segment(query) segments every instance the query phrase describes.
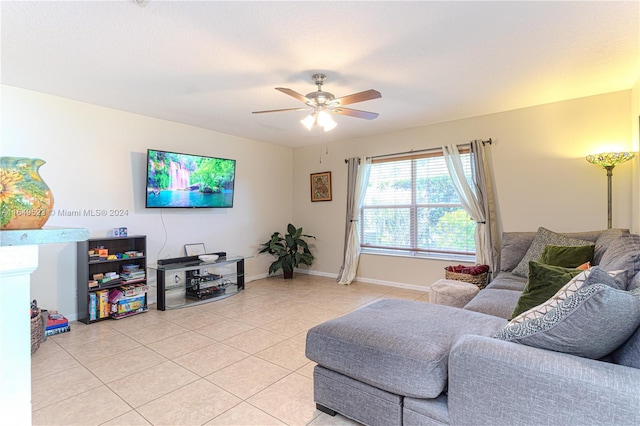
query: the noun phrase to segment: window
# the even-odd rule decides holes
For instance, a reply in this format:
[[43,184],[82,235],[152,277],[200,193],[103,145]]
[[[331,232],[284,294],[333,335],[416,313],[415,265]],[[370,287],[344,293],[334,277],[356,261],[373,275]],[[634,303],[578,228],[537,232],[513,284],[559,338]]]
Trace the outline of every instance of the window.
[[[447,170],[442,151],[416,155],[374,160],[372,166],[360,220],[361,246],[364,252],[380,252],[421,256],[432,256],[453,257],[449,255],[473,256],[475,252],[475,244],[474,235],[476,224],[464,210]],[[471,182],[471,160],[469,152],[462,152],[462,162],[468,181]]]

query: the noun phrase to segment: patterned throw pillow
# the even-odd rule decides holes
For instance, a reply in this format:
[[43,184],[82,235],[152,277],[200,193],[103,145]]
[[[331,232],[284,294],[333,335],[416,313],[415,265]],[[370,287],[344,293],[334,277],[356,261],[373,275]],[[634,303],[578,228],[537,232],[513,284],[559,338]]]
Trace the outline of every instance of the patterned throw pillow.
[[503,340],[516,342],[530,346],[589,358],[598,359],[612,352],[626,341],[640,325],[640,289],[632,292],[620,290],[603,283],[589,284],[593,270],[588,270],[578,275],[546,302],[521,314],[510,322],[495,337]]
[[541,226],[538,230],[534,239],[522,260],[518,264],[512,271],[513,274],[523,277],[528,277],[529,267],[529,261],[537,261],[541,256],[546,246],[550,245],[565,246],[581,246],[594,245],[594,242],[567,237],[549,230]]

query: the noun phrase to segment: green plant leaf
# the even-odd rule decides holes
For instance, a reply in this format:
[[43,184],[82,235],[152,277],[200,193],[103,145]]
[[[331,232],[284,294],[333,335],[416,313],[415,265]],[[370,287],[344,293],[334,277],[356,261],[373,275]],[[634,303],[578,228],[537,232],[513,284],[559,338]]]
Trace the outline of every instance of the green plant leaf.
[[292,271],[302,263],[310,266],[315,258],[311,253],[307,242],[301,238],[316,238],[310,235],[302,234],[302,228],[297,228],[292,224],[288,224],[287,229],[287,234],[283,235],[279,232],[274,232],[268,242],[260,244],[261,249],[258,253],[268,253],[277,257],[277,260],[272,263],[269,268],[269,274],[274,273],[281,269],[285,271]]

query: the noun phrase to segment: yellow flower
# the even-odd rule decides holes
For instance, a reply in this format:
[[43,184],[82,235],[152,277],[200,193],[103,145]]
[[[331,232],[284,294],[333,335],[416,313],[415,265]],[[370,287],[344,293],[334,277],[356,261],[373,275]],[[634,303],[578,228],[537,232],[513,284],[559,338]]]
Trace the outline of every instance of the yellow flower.
[[20,173],[14,170],[10,170],[0,169],[0,201],[5,202],[11,197],[18,195],[19,191],[16,185],[19,182],[24,179],[23,178]]

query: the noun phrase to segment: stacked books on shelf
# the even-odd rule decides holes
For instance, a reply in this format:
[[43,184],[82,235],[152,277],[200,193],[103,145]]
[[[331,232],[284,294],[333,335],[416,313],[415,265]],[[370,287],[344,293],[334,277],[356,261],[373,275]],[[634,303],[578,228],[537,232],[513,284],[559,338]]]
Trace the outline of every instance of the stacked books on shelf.
[[105,284],[109,285],[110,284],[115,283],[116,280],[120,280],[120,275],[115,272],[106,272],[104,273],[97,273],[92,276],[93,280],[89,280],[89,287],[94,287]]
[[45,330],[45,336],[49,336],[70,331],[70,327],[67,318],[60,314],[56,311],[50,311],[48,315]]
[[134,264],[127,264],[122,266],[122,272],[120,276],[124,284],[128,283],[139,282],[145,279],[145,269],[140,269],[140,265]]

